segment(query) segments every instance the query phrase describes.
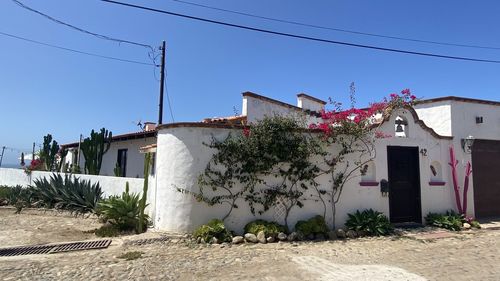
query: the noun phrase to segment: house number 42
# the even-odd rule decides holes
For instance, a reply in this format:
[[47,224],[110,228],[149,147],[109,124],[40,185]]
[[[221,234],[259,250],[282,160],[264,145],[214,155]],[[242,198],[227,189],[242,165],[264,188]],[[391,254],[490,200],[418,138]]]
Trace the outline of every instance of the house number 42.
[[427,149],[423,148],[419,150],[421,151],[420,152],[422,156],[427,156]]

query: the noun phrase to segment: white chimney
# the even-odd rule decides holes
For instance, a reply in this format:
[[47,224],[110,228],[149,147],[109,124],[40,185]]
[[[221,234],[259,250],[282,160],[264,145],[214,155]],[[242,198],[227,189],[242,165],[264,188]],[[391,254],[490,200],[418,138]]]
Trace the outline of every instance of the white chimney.
[[144,131],[152,131],[156,129],[156,123],[152,122],[145,122],[144,125]]
[[322,110],[326,104],[326,102],[316,98],[308,95],[304,93],[301,93],[297,95],[297,106],[305,110],[309,110],[318,112]]

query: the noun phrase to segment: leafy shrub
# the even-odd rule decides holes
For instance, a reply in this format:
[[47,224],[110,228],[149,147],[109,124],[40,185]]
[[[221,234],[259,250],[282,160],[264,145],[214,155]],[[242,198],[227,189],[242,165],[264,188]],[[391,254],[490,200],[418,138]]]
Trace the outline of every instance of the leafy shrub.
[[278,234],[281,232],[287,232],[286,227],[275,222],[269,222],[261,219],[250,222],[244,227],[245,233],[252,233],[256,235],[261,231],[264,231],[264,234],[273,236]]
[[222,220],[217,219],[213,219],[207,223],[197,228],[193,233],[193,237],[196,239],[201,238],[204,242],[211,242],[214,236],[218,241],[223,242],[231,242],[232,236],[229,230],[225,226]]
[[9,205],[15,205],[22,204],[25,206],[30,206],[34,204],[35,198],[33,197],[33,193],[32,188],[28,188],[18,185],[14,186],[0,186],[0,201],[2,201]]
[[311,234],[326,234],[329,230],[324,218],[324,217],[318,215],[306,221],[298,221],[295,226],[295,230],[307,236]]
[[115,225],[107,224],[106,224],[95,230],[94,231],[95,235],[99,237],[114,237],[118,236],[120,231],[119,230]]
[[8,200],[9,197],[11,192],[11,187],[5,186],[0,186],[0,200]]
[[[121,196],[111,196],[108,198],[99,202],[97,211],[103,218],[106,221],[117,227],[120,231],[134,230],[138,233],[141,210],[139,202],[140,202],[140,194],[134,193],[129,193],[129,188],[127,183],[126,189]],[[150,219],[145,213],[142,218],[146,223]]]
[[444,214],[433,213],[429,213],[425,218],[426,223],[429,225],[447,229],[449,230],[458,231],[462,229],[464,223],[469,223],[472,227],[477,228],[481,228],[480,223],[472,218],[466,218],[464,215],[458,214],[452,210],[448,211]]
[[361,212],[358,210],[353,214],[348,214],[348,219],[345,224],[348,229],[356,231],[362,231],[371,236],[376,236],[387,235],[391,233],[393,229],[388,219],[383,213],[369,209]]
[[50,181],[45,178],[34,180],[34,186],[32,186],[33,195],[40,200],[40,203],[47,208],[54,208],[66,210],[77,213],[83,213],[94,212],[97,206],[98,201],[102,198],[102,192],[99,183],[92,184],[88,181],[77,178],[70,175],[65,175],[63,179],[61,175],[53,173],[50,178]]

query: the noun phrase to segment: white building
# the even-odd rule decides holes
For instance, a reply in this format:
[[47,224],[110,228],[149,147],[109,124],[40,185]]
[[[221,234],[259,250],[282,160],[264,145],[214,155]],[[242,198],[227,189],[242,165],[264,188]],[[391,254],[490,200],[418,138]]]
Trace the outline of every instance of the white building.
[[[120,166],[120,177],[143,178],[144,176],[144,155],[139,152],[141,147],[156,143],[156,130],[154,123],[146,123],[144,131],[118,135],[112,137],[112,141],[109,150],[104,154],[100,174],[106,176],[115,176],[115,167]],[[78,156],[79,142],[75,142],[73,143],[61,145],[69,151],[65,158],[66,167],[70,168],[72,166],[78,164],[83,174],[84,171],[85,159],[82,152],[80,155],[79,164],[78,161]]]
[[[342,226],[349,212],[370,208],[383,212],[394,222],[423,222],[423,217],[430,212],[443,212],[451,209],[456,210],[455,195],[451,176],[449,147],[454,146],[458,161],[458,182],[463,190],[464,166],[467,161],[472,161],[473,168],[468,195],[467,214],[480,217],[500,214],[500,170],[494,160],[500,159],[500,102],[450,97],[423,101],[413,109],[398,109],[380,126],[380,131],[393,137],[376,141],[377,157],[370,165],[368,175],[357,181],[349,181],[336,213],[337,226]],[[180,187],[194,192],[198,191],[197,177],[202,173],[214,152],[202,143],[210,143],[212,137],[221,140],[233,131],[238,131],[237,124],[251,123],[264,117],[276,114],[307,116],[311,123],[320,121],[318,111],[324,107],[325,102],[305,94],[299,94],[297,106],[289,104],[246,91],[243,95],[242,116],[208,119],[203,122],[177,123],[160,125],[157,129],[158,134],[156,147],[157,159],[155,211],[155,228],[172,231],[189,231],[213,218],[221,218],[225,211],[219,206],[210,207],[194,200],[192,196],[179,193],[175,187]],[[241,229],[247,222],[256,219],[247,208],[237,208],[226,221],[230,228]],[[291,212],[289,220],[292,226],[298,219],[305,219],[322,212],[318,204],[307,203],[304,208]],[[280,220],[279,210],[271,210],[258,217],[270,220]],[[382,192],[380,182],[388,181],[390,191],[388,195]],[[404,130],[398,134],[396,120],[403,120]],[[476,141],[471,147],[468,141],[463,141],[470,136]],[[328,179],[320,178],[318,182],[325,183]]]

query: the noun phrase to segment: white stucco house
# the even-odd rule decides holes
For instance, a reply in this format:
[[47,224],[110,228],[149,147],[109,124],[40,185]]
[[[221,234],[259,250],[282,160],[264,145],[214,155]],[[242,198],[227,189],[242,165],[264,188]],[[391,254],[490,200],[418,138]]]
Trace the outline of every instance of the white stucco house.
[[[462,194],[464,183],[464,167],[467,162],[472,162],[472,174],[470,178],[466,214],[480,218],[500,215],[500,169],[496,161],[500,160],[500,102],[454,97],[444,97],[421,101],[412,108],[404,108],[393,111],[389,118],[384,119],[377,130],[393,137],[378,139],[375,144],[377,153],[375,159],[369,163],[366,173],[347,183],[335,214],[336,227],[343,226],[348,213],[370,208],[385,213],[393,223],[424,223],[423,218],[430,212],[444,212],[451,209],[457,210],[450,166],[450,147],[454,146],[458,166],[457,175]],[[114,136],[110,149],[104,156],[101,174],[112,176],[116,163],[126,159],[124,175],[128,177],[142,177],[145,151],[154,153],[153,169],[149,178],[148,211],[157,230],[180,232],[190,231],[214,218],[222,218],[226,210],[217,205],[212,207],[197,201],[191,195],[178,192],[176,186],[196,193],[199,189],[197,178],[204,170],[215,151],[206,146],[214,138],[221,140],[231,133],[241,133],[242,126],[276,114],[298,116],[310,123],[321,122],[320,113],[326,102],[305,94],[297,94],[297,104],[293,105],[247,91],[243,95],[241,115],[221,118],[207,118],[200,122],[185,122],[165,124],[140,132]],[[234,210],[224,223],[231,229],[240,231],[247,222],[260,218],[283,223],[283,213],[277,207],[257,216],[252,215],[246,204],[240,204],[240,208]],[[317,202],[306,202],[304,208],[292,210],[288,219],[290,227],[297,221],[322,213],[324,209]],[[70,151],[64,160],[69,164],[76,164],[78,142],[65,145]],[[326,184],[329,178],[321,177],[316,181],[320,184]],[[331,218],[333,213],[327,213],[327,222]],[[84,159],[79,159],[82,168]]]
[[[463,189],[464,166],[467,161],[472,161],[473,172],[470,181],[467,214],[478,217],[500,216],[500,170],[494,161],[500,159],[500,102],[453,97],[423,100],[413,109],[398,109],[380,126],[379,130],[394,137],[376,140],[377,155],[366,175],[348,183],[336,213],[337,227],[343,225],[348,213],[369,208],[383,212],[394,222],[412,222],[421,223],[428,212],[442,212],[452,209],[456,210],[455,196],[451,176],[449,147],[454,146],[458,161],[458,182]],[[157,229],[182,232],[191,230],[213,218],[221,218],[226,210],[197,202],[192,196],[179,193],[175,187],[179,187],[196,192],[198,188],[197,177],[202,173],[214,152],[203,144],[211,141],[212,137],[223,139],[231,132],[240,130],[237,125],[249,124],[269,115],[277,114],[306,116],[311,124],[320,121],[318,112],[325,106],[326,102],[305,94],[297,95],[297,105],[292,105],[250,92],[244,92],[243,97],[242,115],[233,117],[206,119],[202,122],[192,122],[164,124],[157,127],[157,143],[146,147],[142,150],[156,152],[155,197],[150,199],[154,209],[154,224]],[[246,207],[234,209],[226,224],[233,229],[241,229],[247,222],[256,219]],[[322,212],[318,204],[308,203],[302,209],[291,212],[289,219],[293,225],[297,220],[306,219]],[[279,210],[270,210],[257,217],[269,220],[280,220]],[[396,132],[396,120],[404,120],[404,132]],[[389,184],[389,193],[382,192],[381,181]],[[328,180],[320,178],[319,183]]]
[[[109,150],[104,154],[100,174],[104,176],[115,176],[115,168],[118,163],[120,169],[120,177],[139,178],[144,178],[144,156],[140,151],[141,147],[157,143],[156,142],[156,127],[154,123],[146,122],[143,131],[117,135],[112,137],[112,141]],[[61,145],[65,148],[69,150],[64,160],[66,164],[65,167],[70,167],[78,164],[83,173],[85,158],[81,152],[78,159],[79,142],[72,143]]]

